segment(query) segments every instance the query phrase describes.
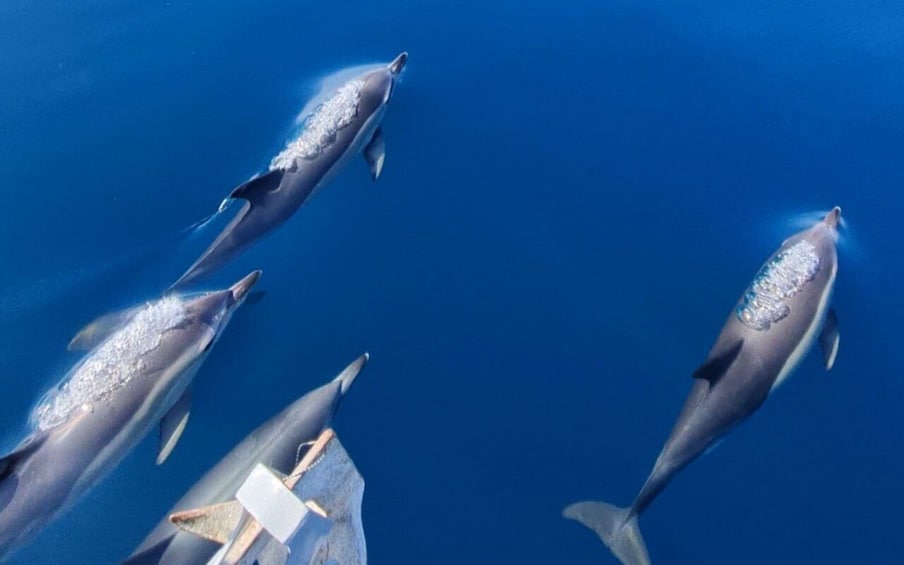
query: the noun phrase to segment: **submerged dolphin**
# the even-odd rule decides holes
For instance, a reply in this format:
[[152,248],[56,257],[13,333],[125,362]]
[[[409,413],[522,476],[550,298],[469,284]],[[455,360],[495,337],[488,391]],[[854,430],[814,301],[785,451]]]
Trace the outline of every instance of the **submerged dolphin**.
[[190,406],[190,383],[235,310],[261,275],[256,270],[226,290],[191,296],[171,295],[147,304],[105,338],[69,372],[64,382],[44,397],[31,415],[32,433],[16,450],[0,459],[0,560],[18,547],[95,485],[125,457],[159,421],[160,425],[160,447],[157,463],[162,463],[171,451],[186,424]]
[[390,63],[360,74],[340,86],[305,118],[300,134],[288,143],[285,149],[272,159],[269,170],[234,189],[229,198],[246,200],[244,206],[195,263],[174,283],[173,287],[185,285],[217,269],[260,238],[286,221],[310,197],[326,185],[351,157],[362,150],[374,180],[379,177],[384,163],[385,148],[381,127],[381,122],[400,74],[409,56],[403,52]]
[[[166,515],[233,500],[238,489],[256,465],[262,463],[284,474],[290,473],[304,453],[303,448],[307,443],[312,442],[330,425],[339,405],[369,357],[365,353],[349,365],[332,381],[304,395],[250,434],[185,494]],[[124,563],[129,565],[148,564],[163,564],[182,565],[205,564],[219,549],[219,545],[182,531],[164,518]]]
[[586,501],[574,504],[564,509],[564,516],[580,522],[596,532],[617,558],[626,565],[642,565],[651,563],[638,526],[638,518],[677,473],[759,408],[770,393],[790,375],[816,340],[821,344],[827,371],[834,364],[839,342],[836,316],[829,306],[837,271],[836,241],[841,209],[836,207],[814,226],[787,239],[764,265],[732,311],[707,359],[693,374],[695,381],[679,417],[646,482],[630,507],[620,508],[600,502]]

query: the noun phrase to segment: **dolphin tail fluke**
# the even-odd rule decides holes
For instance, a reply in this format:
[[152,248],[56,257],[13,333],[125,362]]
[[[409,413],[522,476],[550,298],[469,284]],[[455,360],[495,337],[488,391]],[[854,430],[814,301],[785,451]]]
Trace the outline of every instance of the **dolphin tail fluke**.
[[601,502],[593,501],[584,501],[570,505],[564,509],[563,516],[581,523],[595,532],[618,559],[625,565],[650,565],[650,559],[638,525],[638,516],[628,508],[621,508]]

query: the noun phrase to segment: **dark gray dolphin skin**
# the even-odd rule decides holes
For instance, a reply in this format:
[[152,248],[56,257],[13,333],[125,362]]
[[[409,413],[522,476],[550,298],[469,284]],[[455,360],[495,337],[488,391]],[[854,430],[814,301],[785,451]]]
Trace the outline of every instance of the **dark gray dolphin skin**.
[[339,405],[368,359],[368,355],[364,354],[355,360],[330,382],[304,395],[250,434],[188,491],[173,507],[124,564],[133,565],[163,564],[180,565],[206,564],[221,546],[180,530],[167,519],[173,513],[233,500],[237,491],[257,463],[262,463],[284,474],[290,473],[304,453],[303,446],[317,439],[331,423]]
[[651,563],[638,526],[638,518],[677,473],[759,408],[770,393],[790,375],[816,340],[821,342],[827,371],[833,365],[838,347],[837,319],[829,306],[837,271],[836,239],[841,210],[837,206],[814,226],[787,239],[765,264],[731,313],[707,359],[694,374],[694,384],[679,417],[646,482],[630,507],[620,508],[602,502],[586,501],[574,504],[564,509],[564,516],[577,521],[594,530],[619,560],[625,565],[642,565]]
[[247,200],[240,211],[194,264],[174,283],[173,288],[187,284],[215,270],[291,217],[304,202],[329,182],[335,174],[356,154],[363,151],[375,181],[379,176],[384,162],[385,148],[381,127],[382,119],[408,55],[403,52],[390,63],[365,72],[344,83],[308,116],[300,134],[288,143],[285,149],[272,160],[268,171],[232,190],[229,198]]
[[171,295],[147,304],[127,321],[107,336],[69,372],[63,382],[44,397],[31,415],[32,433],[18,448],[0,460],[0,560],[7,556],[95,485],[124,458],[159,421],[161,431],[158,465],[168,456],[185,426],[189,413],[191,380],[232,316],[260,275],[256,270],[226,290],[190,296]]

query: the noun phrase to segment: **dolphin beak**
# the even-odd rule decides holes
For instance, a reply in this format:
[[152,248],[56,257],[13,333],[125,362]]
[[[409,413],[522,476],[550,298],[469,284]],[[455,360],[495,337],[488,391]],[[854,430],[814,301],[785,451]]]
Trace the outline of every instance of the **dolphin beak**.
[[826,214],[822,221],[826,225],[833,230],[837,230],[841,219],[841,209],[839,206],[835,206],[830,212]]
[[393,75],[397,75],[400,74],[408,60],[408,52],[402,52],[387,66]]
[[241,302],[248,294],[250,290],[257,282],[261,278],[262,270],[255,270],[230,287],[232,298],[235,303]]
[[333,382],[340,384],[340,388],[339,392],[343,396],[347,393],[354,381],[369,359],[369,353],[364,353],[344,369],[337,377],[333,379]]

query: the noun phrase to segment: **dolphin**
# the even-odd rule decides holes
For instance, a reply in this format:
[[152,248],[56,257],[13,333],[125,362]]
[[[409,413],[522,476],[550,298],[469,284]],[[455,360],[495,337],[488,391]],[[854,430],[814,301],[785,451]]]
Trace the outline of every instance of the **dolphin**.
[[821,342],[826,370],[832,369],[837,354],[839,341],[837,318],[830,304],[837,271],[836,246],[841,210],[835,207],[813,226],[788,238],[761,268],[730,314],[706,360],[693,374],[694,383],[681,412],[645,483],[630,507],[622,508],[596,501],[579,502],[565,508],[563,514],[595,531],[618,559],[625,565],[645,565],[651,562],[638,525],[638,518],[679,471],[713,446],[721,438],[756,411],[771,393],[794,371],[815,341]]
[[125,457],[159,421],[160,441],[157,463],[162,463],[173,449],[187,422],[190,406],[191,381],[236,310],[260,276],[256,270],[227,289],[198,295],[168,295],[135,311],[129,320],[117,327],[71,369],[59,386],[47,393],[32,412],[30,422],[33,431],[13,452],[0,459],[0,560],[19,547],[95,485]]
[[[319,437],[322,432],[329,427],[341,402],[369,357],[366,353],[350,364],[333,380],[299,398],[250,434],[217,464],[176,503],[167,515],[233,500],[239,488],[257,464],[262,463],[279,472],[289,474],[301,458],[306,448]],[[162,564],[182,565],[205,564],[220,549],[219,545],[183,531],[164,518],[123,564],[133,565]]]
[[221,212],[232,198],[246,201],[238,213],[190,268],[173,284],[174,288],[187,284],[217,269],[292,216],[298,208],[330,181],[339,170],[358,152],[363,152],[374,181],[380,176],[385,158],[385,145],[381,127],[382,120],[408,56],[404,51],[387,65],[382,65],[355,76],[337,88],[305,118],[299,134],[287,143],[285,149],[272,159],[268,171],[235,188],[220,207]]

